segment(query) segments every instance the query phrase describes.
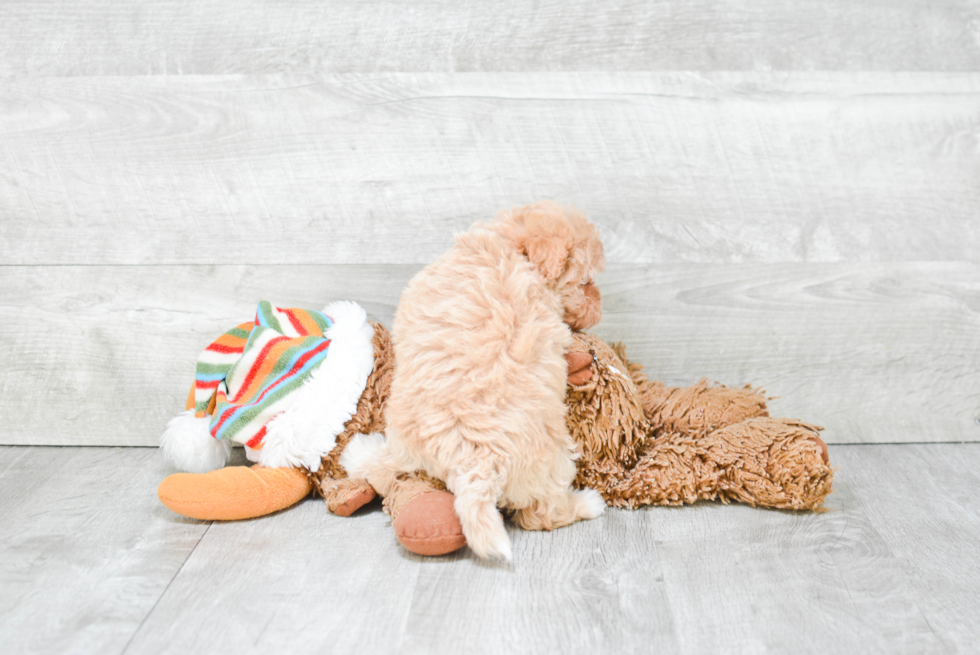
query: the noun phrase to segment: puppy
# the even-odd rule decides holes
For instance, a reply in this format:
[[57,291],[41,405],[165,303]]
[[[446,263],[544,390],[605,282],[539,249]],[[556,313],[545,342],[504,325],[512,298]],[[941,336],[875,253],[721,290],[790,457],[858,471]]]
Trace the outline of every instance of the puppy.
[[595,227],[576,209],[547,201],[499,213],[496,221],[476,225],[456,238],[456,246],[416,275],[402,295],[392,329],[395,364],[386,414],[386,439],[364,440],[346,450],[344,464],[352,477],[364,477],[385,496],[399,474],[422,470],[443,481],[455,495],[455,508],[470,548],[479,556],[510,560],[511,546],[498,507],[510,509],[522,528],[548,530],[600,515],[606,505],[593,490],[573,491],[570,486],[576,473],[576,449],[565,422],[566,361],[563,354],[571,343],[571,329],[588,329],[601,319],[601,298],[592,276],[605,268],[603,248]]

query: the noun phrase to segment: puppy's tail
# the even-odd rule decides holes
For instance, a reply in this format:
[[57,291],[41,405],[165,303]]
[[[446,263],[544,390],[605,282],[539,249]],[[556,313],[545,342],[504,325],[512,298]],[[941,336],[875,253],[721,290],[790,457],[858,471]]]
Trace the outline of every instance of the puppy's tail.
[[463,533],[471,550],[480,557],[512,561],[512,547],[504,525],[503,518],[497,508],[496,503],[501,491],[493,481],[475,476],[467,475],[456,479],[453,486],[455,495],[454,507],[461,523]]
[[383,435],[379,433],[355,435],[348,443],[340,457],[339,462],[351,479],[364,479],[382,496],[388,496],[396,481],[397,475],[400,473],[390,460],[387,444]]

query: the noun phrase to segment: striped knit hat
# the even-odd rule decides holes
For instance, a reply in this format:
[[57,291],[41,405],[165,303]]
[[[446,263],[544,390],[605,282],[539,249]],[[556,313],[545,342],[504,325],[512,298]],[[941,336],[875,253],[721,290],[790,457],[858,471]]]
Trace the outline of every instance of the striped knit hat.
[[281,309],[260,301],[254,322],[240,324],[214,341],[198,358],[195,383],[188,405],[193,407],[170,421],[160,443],[165,455],[179,468],[193,472],[205,472],[225,465],[233,441],[244,445],[249,459],[267,467],[300,467],[316,471],[322,458],[333,449],[337,436],[354,413],[374,364],[373,331],[362,308],[354,302],[335,302],[321,312],[298,309]]

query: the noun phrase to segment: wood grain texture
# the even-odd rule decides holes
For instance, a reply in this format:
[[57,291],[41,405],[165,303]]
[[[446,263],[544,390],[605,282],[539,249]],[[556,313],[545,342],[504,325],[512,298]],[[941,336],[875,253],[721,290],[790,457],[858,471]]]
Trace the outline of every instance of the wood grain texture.
[[[613,510],[601,518],[547,534],[510,530],[515,548],[514,566],[488,565],[474,560],[467,550],[447,558],[421,559],[397,550],[385,517],[376,511],[360,516],[355,527],[309,503],[273,518],[211,530],[133,639],[132,652],[177,653],[192,646],[211,652],[260,652],[269,648],[328,649],[332,652],[481,653],[609,653],[643,651],[698,653],[711,643],[736,652],[790,649],[796,652],[826,652],[865,642],[927,651],[937,644],[911,598],[897,561],[877,547],[880,540],[858,506],[847,514],[799,515],[713,505],[634,512]],[[825,620],[844,622],[843,627],[810,618],[814,603],[838,609]],[[206,621],[219,607],[236,619],[222,626]],[[840,533],[854,519],[864,523],[839,541]],[[833,546],[837,559],[822,550]]]
[[[945,653],[971,650],[980,632],[974,622],[954,630],[947,629],[964,611],[975,612],[980,596],[974,591],[980,570],[975,558],[944,558],[937,564],[937,555],[962,552],[976,547],[977,515],[962,521],[949,521],[949,496],[960,497],[976,484],[975,475],[959,477],[955,473],[980,463],[980,447],[973,445],[890,446],[841,446],[830,449],[831,461],[838,468],[829,502],[832,511],[820,516],[756,511],[744,506],[701,505],[675,512],[648,511],[658,516],[657,547],[681,652],[860,652]],[[932,572],[963,581],[954,588],[921,583]],[[945,531],[916,530],[921,522],[944,525]],[[962,464],[942,474],[943,461],[956,457]]]
[[550,197],[581,205],[600,226],[611,263],[712,262],[979,260],[980,74],[836,73],[477,73],[457,74],[302,75],[12,79],[0,92],[0,264],[424,263],[446,250],[453,233],[506,207]]
[[9,652],[187,653],[332,652],[471,653],[785,652],[970,653],[980,636],[974,617],[980,609],[980,564],[975,556],[980,528],[980,502],[976,497],[980,444],[833,446],[830,459],[838,468],[829,513],[817,514],[770,511],[705,502],[690,507],[608,511],[603,517],[548,533],[510,529],[516,560],[508,566],[477,562],[466,549],[446,558],[418,558],[400,549],[377,503],[347,519],[329,514],[320,500],[310,499],[280,513],[252,521],[206,524],[180,519],[158,504],[152,490],[167,471],[153,449],[0,447],[0,502],[5,528],[0,535],[0,633]]
[[184,0],[155,0],[137,5],[111,0],[80,3],[20,0],[4,3],[0,32],[0,75],[122,75],[308,72],[599,70],[786,70],[976,70],[980,65],[980,10],[973,0],[858,2],[846,0],[741,2],[697,0],[641,3],[621,0],[597,4],[580,0],[484,3],[437,0],[407,4],[396,2],[217,2],[204,6]]
[[311,498],[288,510],[252,521],[213,524],[198,547],[205,556],[189,560],[135,635],[128,653],[215,653],[284,652],[377,653],[396,652],[413,601],[411,596],[422,567],[399,550],[389,523],[376,501],[369,510],[346,519],[329,513],[322,500]]
[[880,534],[887,551],[901,561],[901,576],[907,581],[916,605],[946,652],[969,652],[980,639],[980,630],[976,622],[959,620],[960,616],[975,614],[980,606],[980,560],[976,557],[980,546],[980,503],[976,491],[980,486],[980,448],[953,445],[933,446],[914,445],[884,450],[870,447],[838,448],[835,453],[846,483],[838,486],[836,502],[845,514],[853,506],[865,506],[871,527]]
[[677,385],[691,384],[699,375],[728,384],[762,385],[774,399],[770,404],[771,415],[801,418],[827,427],[825,438],[831,443],[887,443],[907,440],[910,434],[926,441],[975,441],[980,439],[980,270],[974,263],[911,263],[907,264],[850,264],[696,265],[629,267],[610,272],[601,282],[606,312],[596,331],[608,341],[624,341],[629,356],[647,367],[651,377]]
[[[729,384],[762,384],[775,399],[770,406],[774,415],[796,417],[827,426],[825,437],[830,443],[885,443],[913,439],[928,441],[980,441],[980,372],[976,365],[980,342],[980,268],[977,264],[936,262],[900,264],[786,264],[615,266],[597,280],[604,294],[605,315],[595,332],[608,341],[624,341],[631,359],[646,365],[651,376],[671,384],[691,384],[703,375]],[[256,303],[263,298],[280,305],[319,308],[336,299],[361,301],[371,316],[389,326],[401,291],[419,265],[317,266],[0,267],[0,305],[6,309],[0,336],[8,354],[0,363],[0,444],[156,445],[168,419],[182,409],[197,355],[216,335],[253,316]]]
[[157,452],[147,449],[4,448],[0,450],[0,563],[0,642],[4,653],[121,653],[209,526],[174,516],[157,502],[155,490],[165,470]]

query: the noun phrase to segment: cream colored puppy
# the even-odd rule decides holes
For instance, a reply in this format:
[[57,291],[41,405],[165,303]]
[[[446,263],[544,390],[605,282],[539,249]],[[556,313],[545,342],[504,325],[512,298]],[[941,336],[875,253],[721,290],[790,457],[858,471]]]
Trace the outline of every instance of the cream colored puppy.
[[386,414],[386,438],[363,439],[347,447],[343,463],[352,476],[366,478],[384,496],[399,474],[422,470],[442,480],[455,495],[455,508],[470,548],[481,557],[511,559],[511,546],[498,507],[511,509],[518,524],[527,529],[552,529],[601,514],[606,504],[593,490],[575,491],[570,488],[576,472],[576,448],[565,424],[566,361],[563,356],[571,341],[571,330],[591,327],[601,318],[601,299],[591,278],[604,268],[603,248],[596,229],[578,210],[548,201],[500,213],[494,222],[476,225],[456,238],[456,246],[413,278],[401,298],[392,329],[395,365]]

